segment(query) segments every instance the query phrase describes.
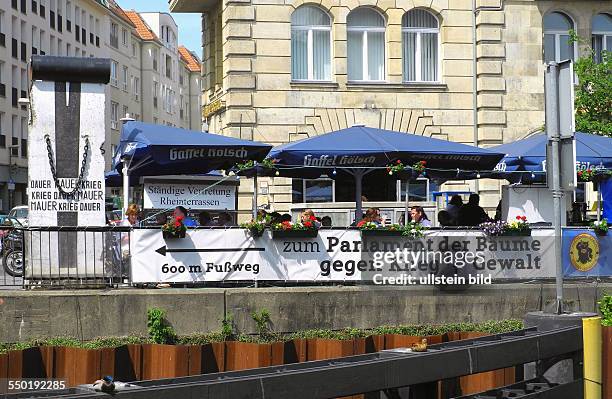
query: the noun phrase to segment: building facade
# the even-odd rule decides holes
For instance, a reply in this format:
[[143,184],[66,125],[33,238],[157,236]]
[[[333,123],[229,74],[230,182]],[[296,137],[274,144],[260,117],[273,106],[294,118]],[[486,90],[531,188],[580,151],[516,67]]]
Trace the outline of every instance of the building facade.
[[[574,58],[583,51],[568,41],[571,30],[592,41],[596,49],[612,48],[612,1],[490,0],[425,0],[322,0],[315,3],[304,0],[169,0],[171,9],[176,12],[198,12],[202,14],[203,46],[203,114],[211,131],[278,144],[358,124],[420,134],[484,147],[516,140],[544,126],[544,96],[543,77],[545,60]],[[280,210],[316,203],[352,201],[350,191],[329,181],[297,182],[275,177],[274,182],[263,182],[268,199]],[[364,193],[370,201],[402,201],[402,185],[365,181]],[[484,205],[494,209],[499,198],[500,182],[492,180],[445,185],[450,189],[476,190],[485,194]],[[410,195],[411,200],[426,200],[436,186],[423,180]],[[250,193],[245,192],[243,204],[247,207]]]
[[[151,123],[158,122],[201,131],[200,101],[200,63],[198,57],[183,47],[175,45],[172,52],[175,74],[165,85],[177,94],[170,98],[170,112],[164,112],[162,108],[155,106],[152,86],[142,84],[154,80],[155,71],[148,67],[156,53],[149,49],[156,48],[158,58],[165,46],[154,33],[150,40],[144,39],[129,14],[139,14],[135,12],[125,12],[114,0],[7,0],[0,3],[0,211],[6,213],[11,207],[26,203],[28,109],[19,99],[28,97],[28,63],[32,55],[45,55],[110,58],[112,62],[111,81],[107,88],[107,131],[105,145],[107,168],[110,168],[111,158],[120,135],[120,119],[129,113],[131,117]],[[175,38],[179,39],[175,22],[171,21],[175,29]],[[160,14],[166,19],[173,19],[167,14]]]

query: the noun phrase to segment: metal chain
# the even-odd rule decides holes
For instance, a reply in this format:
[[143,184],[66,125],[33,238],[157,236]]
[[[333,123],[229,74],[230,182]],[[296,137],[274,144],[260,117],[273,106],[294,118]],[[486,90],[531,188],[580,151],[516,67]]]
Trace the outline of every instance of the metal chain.
[[54,182],[57,188],[64,199],[73,199],[75,195],[79,192],[84,182],[85,170],[86,168],[90,145],[88,136],[85,136],[85,142],[82,161],[80,170],[76,185],[73,190],[69,191],[64,190],[61,186],[56,172],[55,162],[53,158],[53,150],[51,144],[50,136],[46,133],[45,138],[47,149],[48,154],[49,164]]

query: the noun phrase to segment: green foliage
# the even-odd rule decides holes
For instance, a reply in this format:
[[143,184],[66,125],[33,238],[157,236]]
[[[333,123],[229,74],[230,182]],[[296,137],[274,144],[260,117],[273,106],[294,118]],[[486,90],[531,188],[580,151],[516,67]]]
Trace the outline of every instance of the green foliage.
[[221,322],[221,335],[224,339],[225,340],[233,340],[235,337],[233,318],[233,315],[229,312]]
[[602,51],[601,62],[596,62],[595,53],[589,44],[590,40],[585,40],[579,37],[575,32],[571,32],[571,41],[578,43],[588,55],[580,58],[574,63],[575,72],[578,78],[578,86],[575,93],[576,123],[576,130],[601,135],[612,136],[612,94],[612,72],[612,59],[610,51]]
[[598,303],[600,311],[602,315],[602,325],[605,326],[612,327],[612,295],[605,294],[602,298]]
[[[222,332],[176,336],[172,328],[165,324],[164,312],[159,309],[150,309],[149,314],[154,313],[156,325],[161,320],[163,333],[152,334],[150,329],[150,337],[137,336],[117,337],[103,337],[90,341],[83,342],[73,337],[58,337],[47,339],[39,339],[15,343],[0,343],[0,354],[13,350],[20,350],[33,347],[50,346],[60,346],[90,349],[111,348],[129,344],[162,343],[171,343],[185,345],[202,345],[210,343],[234,340],[242,342],[255,343],[266,343],[299,339],[325,339],[350,340],[374,335],[395,334],[417,336],[442,335],[448,332],[464,332],[473,331],[494,334],[523,329],[523,323],[519,320],[488,321],[481,323],[453,323],[438,325],[416,325],[382,326],[371,329],[346,328],[341,330],[317,329],[301,331],[282,336],[270,330],[270,317],[269,312],[263,310],[252,315],[258,326],[258,335],[235,334],[233,319],[230,313],[222,322]],[[602,316],[602,324],[612,326],[612,296],[606,294],[599,303]],[[161,343],[163,336],[168,340]],[[156,340],[157,335],[162,337]]]
[[147,324],[149,336],[154,343],[163,344],[171,344],[176,340],[176,336],[175,332],[166,319],[166,313],[164,310],[157,308],[152,308],[147,311]]
[[270,314],[267,309],[262,309],[260,312],[254,311],[251,316],[255,323],[259,336],[260,340],[265,342],[278,341],[278,336],[272,330],[272,326]]

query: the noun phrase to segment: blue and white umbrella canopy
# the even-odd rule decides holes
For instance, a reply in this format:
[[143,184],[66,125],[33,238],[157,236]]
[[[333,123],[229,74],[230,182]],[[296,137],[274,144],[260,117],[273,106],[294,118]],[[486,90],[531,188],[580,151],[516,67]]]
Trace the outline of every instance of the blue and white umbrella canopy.
[[[495,168],[494,175],[515,182],[519,181],[526,182],[544,181],[546,172],[546,156],[547,136],[544,132],[510,143],[492,147],[493,151],[504,153],[504,157]],[[575,136],[576,144],[576,166],[577,170],[596,169],[612,169],[612,138],[588,133],[576,132]]]
[[259,161],[264,159],[272,147],[271,145],[214,134],[134,121],[130,121],[124,124],[119,145],[113,159],[113,169],[122,172],[123,162],[128,162],[129,176],[152,176],[208,173],[213,170],[228,169],[237,163],[249,159]]

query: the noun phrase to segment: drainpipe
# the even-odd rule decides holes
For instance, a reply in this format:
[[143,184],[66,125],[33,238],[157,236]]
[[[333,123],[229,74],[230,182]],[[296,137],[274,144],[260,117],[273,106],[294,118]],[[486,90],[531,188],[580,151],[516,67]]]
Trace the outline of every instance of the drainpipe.
[[[477,68],[477,16],[480,11],[503,11],[503,0],[500,0],[500,7],[493,7],[487,6],[477,7],[477,0],[472,0],[472,33],[473,41],[472,45],[473,49],[472,55],[473,75],[473,94],[472,98],[473,106],[472,104],[473,116],[473,145],[477,148],[479,144],[478,133],[478,110],[477,101],[478,97],[477,90],[477,75],[478,77]],[[479,191],[479,181],[475,179],[475,184],[474,189],[477,194]]]

